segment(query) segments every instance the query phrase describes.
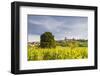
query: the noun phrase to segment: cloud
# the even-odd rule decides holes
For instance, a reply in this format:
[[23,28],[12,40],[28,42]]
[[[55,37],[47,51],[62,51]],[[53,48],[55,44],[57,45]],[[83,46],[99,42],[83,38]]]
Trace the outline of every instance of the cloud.
[[42,16],[38,15],[28,15],[28,33],[29,37],[31,34],[31,36],[36,35],[40,36],[41,34],[47,31],[52,32],[55,37],[55,38],[59,40],[60,39],[64,39],[64,37],[73,38],[80,38],[87,39],[88,35],[87,36],[88,32],[88,18],[86,17],[68,16],[44,16],[40,15]]
[[28,42],[40,41],[40,36],[38,35],[28,35]]

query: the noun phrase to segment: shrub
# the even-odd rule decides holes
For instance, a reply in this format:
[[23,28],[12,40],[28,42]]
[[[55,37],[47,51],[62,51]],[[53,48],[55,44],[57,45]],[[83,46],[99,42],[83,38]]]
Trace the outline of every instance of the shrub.
[[79,43],[77,41],[73,40],[69,42],[68,45],[71,49],[75,49],[74,48],[79,46]]

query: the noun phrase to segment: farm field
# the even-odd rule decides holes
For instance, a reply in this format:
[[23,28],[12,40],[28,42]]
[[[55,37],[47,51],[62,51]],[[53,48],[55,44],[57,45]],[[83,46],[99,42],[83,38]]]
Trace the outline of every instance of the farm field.
[[29,46],[28,44],[28,56],[27,54],[28,58],[28,61],[37,60],[54,60],[61,59],[59,60],[64,59],[84,59],[88,58],[88,47],[76,47],[72,49],[69,47],[56,46],[56,48],[42,48],[35,46]]

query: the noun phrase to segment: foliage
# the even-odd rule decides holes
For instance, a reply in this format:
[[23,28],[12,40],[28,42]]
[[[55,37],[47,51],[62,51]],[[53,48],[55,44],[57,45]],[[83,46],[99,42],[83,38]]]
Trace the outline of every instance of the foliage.
[[40,38],[41,39],[40,42],[40,47],[43,48],[55,48],[56,47],[56,43],[55,42],[54,37],[51,32],[46,32],[42,34]]
[[63,41],[56,41],[56,45],[58,46],[67,47],[75,48],[73,47],[88,47],[88,43],[87,40],[70,40],[66,41],[62,40]]
[[32,47],[28,47],[28,59],[29,61],[34,60],[49,60],[64,59],[83,59],[88,58],[88,51],[87,47],[74,47],[74,49],[69,48],[71,47],[66,47],[56,46],[56,48],[42,48],[34,46],[30,46]]
[[71,40],[68,44],[68,45],[71,49],[75,49],[74,48],[79,46],[79,43],[77,41],[73,40]]
[[56,46],[60,46],[65,47],[67,46],[67,42],[65,41],[58,41],[60,42],[56,41]]
[[84,59],[88,58],[88,40],[81,39],[79,40],[72,39],[66,40],[68,39],[64,40],[61,40],[55,41],[54,37],[51,32],[46,32],[42,34],[40,38],[40,44],[39,42],[32,44],[29,43],[28,46],[28,61],[37,60],[49,60],[64,59]]

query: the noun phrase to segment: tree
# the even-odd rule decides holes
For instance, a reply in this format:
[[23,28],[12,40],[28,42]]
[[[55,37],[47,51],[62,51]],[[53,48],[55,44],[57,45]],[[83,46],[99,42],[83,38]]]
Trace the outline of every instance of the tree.
[[56,47],[56,43],[54,37],[51,32],[46,32],[42,34],[40,38],[41,39],[40,42],[40,47],[43,48],[55,48]]

